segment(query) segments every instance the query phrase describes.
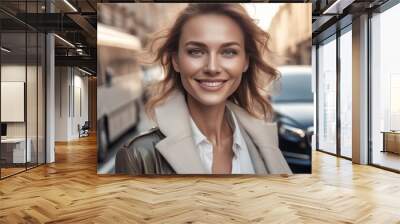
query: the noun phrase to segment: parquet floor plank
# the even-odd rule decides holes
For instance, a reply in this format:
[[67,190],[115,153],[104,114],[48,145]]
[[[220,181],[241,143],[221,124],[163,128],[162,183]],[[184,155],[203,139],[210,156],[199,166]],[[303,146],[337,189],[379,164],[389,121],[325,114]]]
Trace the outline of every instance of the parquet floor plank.
[[256,176],[225,176],[209,177],[205,176],[165,177],[138,177],[102,175],[96,175],[96,138],[92,136],[81,140],[56,144],[56,163],[42,166],[0,181],[0,223],[165,223],[336,223],[400,223],[400,175],[373,167],[353,164],[349,161],[318,152],[313,152],[313,175],[275,176],[262,177]]

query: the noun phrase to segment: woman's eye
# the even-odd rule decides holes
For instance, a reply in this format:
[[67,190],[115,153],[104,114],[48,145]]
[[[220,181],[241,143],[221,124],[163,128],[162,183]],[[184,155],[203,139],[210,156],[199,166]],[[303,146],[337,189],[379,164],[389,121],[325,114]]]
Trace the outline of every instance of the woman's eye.
[[238,52],[236,50],[232,49],[227,49],[222,52],[224,56],[231,57],[235,56],[235,54],[236,56]]
[[187,50],[188,54],[194,56],[199,56],[203,55],[204,52],[200,49],[191,49]]

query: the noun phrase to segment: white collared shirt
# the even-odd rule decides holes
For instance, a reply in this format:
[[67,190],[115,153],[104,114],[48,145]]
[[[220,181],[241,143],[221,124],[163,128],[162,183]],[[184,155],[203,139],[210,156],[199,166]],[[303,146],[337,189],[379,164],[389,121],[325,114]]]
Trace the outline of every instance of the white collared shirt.
[[[233,149],[234,155],[232,159],[232,174],[253,174],[255,173],[250,156],[248,150],[247,146],[241,133],[238,127],[238,123],[235,116],[232,112],[228,110],[233,121],[234,122],[230,122],[231,127],[234,131],[233,138]],[[203,165],[206,169],[209,174],[213,173],[212,172],[213,150],[213,144],[204,136],[190,116],[190,121],[194,142],[200,156],[201,161]]]

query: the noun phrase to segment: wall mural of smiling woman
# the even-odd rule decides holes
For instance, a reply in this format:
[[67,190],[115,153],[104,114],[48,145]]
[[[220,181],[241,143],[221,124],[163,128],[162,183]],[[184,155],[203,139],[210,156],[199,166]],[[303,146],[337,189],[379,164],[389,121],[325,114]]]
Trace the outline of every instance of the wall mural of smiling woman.
[[[271,122],[272,108],[270,103],[262,92],[266,84],[279,77],[279,73],[262,58],[269,40],[269,35],[255,24],[242,5],[225,3],[215,4],[208,4],[189,4],[179,14],[173,25],[164,36],[155,38],[149,51],[156,54],[156,59],[162,66],[165,76],[154,85],[146,105],[146,110],[157,126],[153,129],[136,137],[117,152],[115,163],[115,173],[126,173],[132,175],[163,174],[288,174],[292,173],[278,146],[277,124]],[[162,39],[162,45],[153,44]]]

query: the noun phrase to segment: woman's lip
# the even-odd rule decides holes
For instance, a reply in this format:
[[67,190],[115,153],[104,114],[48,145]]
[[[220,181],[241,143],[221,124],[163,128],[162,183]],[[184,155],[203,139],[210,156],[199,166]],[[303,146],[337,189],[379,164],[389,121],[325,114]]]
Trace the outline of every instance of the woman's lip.
[[228,80],[224,79],[195,79],[196,81],[201,82],[224,82]]
[[227,80],[196,80],[199,84],[202,89],[209,91],[216,91],[222,88]]

